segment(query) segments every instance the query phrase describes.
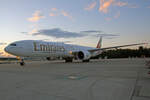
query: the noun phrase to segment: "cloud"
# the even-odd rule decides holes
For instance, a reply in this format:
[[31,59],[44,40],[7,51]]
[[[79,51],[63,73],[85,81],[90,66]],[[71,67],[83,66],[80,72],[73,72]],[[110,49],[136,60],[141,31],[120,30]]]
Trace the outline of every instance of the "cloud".
[[72,43],[74,41],[63,41],[63,43]]
[[46,18],[41,14],[42,13],[38,10],[34,12],[31,18],[28,18],[28,21],[32,22],[36,22],[43,18]]
[[98,30],[89,30],[85,31],[75,32],[65,31],[59,28],[51,28],[53,29],[48,29],[34,30],[31,32],[30,31],[30,35],[37,36],[37,35],[41,35],[50,37],[59,38],[77,38],[89,36],[95,36],[93,37],[102,36],[119,36],[115,34],[106,34],[105,32]]
[[120,11],[119,11],[114,15],[114,19],[115,17],[116,19],[120,17]]
[[133,5],[128,5],[129,8],[138,8],[139,6],[135,4],[131,4]]
[[28,34],[28,32],[20,32],[23,34]]
[[58,16],[59,15],[51,12],[49,15],[49,16],[54,17],[54,16]]
[[95,34],[96,37],[102,36],[103,37],[116,37],[120,35],[116,34],[110,34],[104,33],[102,34]]
[[109,8],[112,6],[116,6],[120,7],[129,6],[128,2],[119,1],[115,0],[99,0],[100,2],[99,11],[104,13],[108,13],[109,12]]
[[71,19],[73,18],[70,14],[63,10],[61,13],[62,15]]
[[34,35],[43,35],[57,38],[74,38],[81,37],[85,36],[85,34],[81,34],[76,32],[71,32],[62,30],[59,28],[54,28],[52,29],[43,29],[38,31],[34,33],[31,34]]
[[[72,43],[74,41],[66,41],[64,40],[59,42],[59,40],[57,40],[57,42],[62,43]],[[41,39],[44,41],[51,41],[51,39]]]
[[[0,48],[0,56],[3,57],[15,57],[5,52],[4,49],[5,46],[4,46]],[[0,43],[6,45],[8,43]]]
[[0,45],[0,46],[3,45],[7,45],[7,43],[5,43],[1,42]]
[[105,20],[107,21],[111,21],[113,19],[109,17],[106,17]]
[[149,8],[150,8],[150,6],[146,7]]
[[[109,9],[111,6],[116,7],[123,7],[134,8],[138,8],[138,5],[134,4],[129,4],[129,3],[125,1],[115,0],[99,0],[99,10],[98,8],[99,12],[101,12],[107,14],[109,11]],[[96,1],[95,1],[90,4],[86,6],[88,7],[84,8],[84,9],[89,11],[93,9],[93,7],[94,9],[97,3]],[[113,18],[105,18],[105,20],[109,21]],[[117,14],[119,15],[114,18],[118,17],[117,18],[120,16],[120,13]]]
[[[98,37],[102,36],[105,37],[110,37],[108,38],[112,37],[112,38],[120,35],[114,34],[108,34],[102,31],[96,30],[89,30],[87,31],[80,31],[80,33],[86,33],[91,36]],[[90,34],[91,33],[93,34]]]
[[128,4],[128,2],[116,1],[113,3],[113,5],[121,7],[129,5]]
[[33,34],[38,32],[38,29],[34,28],[34,30],[33,28],[31,32],[29,32],[29,34]]
[[53,17],[54,16],[58,16],[57,12],[58,14],[58,9],[56,8],[51,8],[51,13],[50,11],[49,16]]
[[0,51],[0,57],[16,57],[14,56],[9,54],[4,51]]
[[102,33],[103,31],[91,30],[87,30],[89,31],[79,31],[82,33]]
[[100,0],[100,4],[99,11],[104,13],[108,13],[108,9],[112,4],[114,1],[115,0]]
[[84,9],[89,11],[95,8],[96,4],[96,1],[90,4],[85,8]]
[[113,39],[117,38],[117,36],[111,36],[109,37],[105,37],[105,39],[110,39],[108,40]]
[[51,11],[57,11],[57,8],[51,8]]
[[58,16],[62,16],[70,18],[68,19],[73,19],[73,17],[67,12],[63,10],[60,10],[56,8],[51,8],[51,13],[50,11],[49,16],[53,17]]
[[120,17],[120,11],[119,11],[112,17],[106,17],[105,20],[107,21],[111,21],[114,17],[116,19]]

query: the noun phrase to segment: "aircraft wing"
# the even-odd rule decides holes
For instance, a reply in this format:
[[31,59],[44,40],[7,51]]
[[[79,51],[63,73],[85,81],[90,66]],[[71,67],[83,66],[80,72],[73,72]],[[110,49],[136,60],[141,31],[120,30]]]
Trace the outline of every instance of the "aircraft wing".
[[140,43],[138,44],[134,44],[124,45],[111,47],[102,48],[98,48],[89,50],[88,51],[92,52],[102,50],[104,50],[116,48],[116,49],[122,47],[129,47],[130,46],[143,45],[148,43]]

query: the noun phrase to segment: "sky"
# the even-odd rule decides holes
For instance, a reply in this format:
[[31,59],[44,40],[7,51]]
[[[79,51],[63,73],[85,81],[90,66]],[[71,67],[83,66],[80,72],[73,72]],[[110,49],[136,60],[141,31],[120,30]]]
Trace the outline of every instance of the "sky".
[[62,42],[81,45],[95,47],[98,41],[100,36],[103,36],[103,47],[107,47],[112,46],[128,44],[133,43],[150,42],[150,0],[0,0],[0,14],[1,12],[0,21],[0,56],[9,56],[8,54],[4,53],[3,48],[10,43],[15,41],[24,40],[41,40],[57,42]]

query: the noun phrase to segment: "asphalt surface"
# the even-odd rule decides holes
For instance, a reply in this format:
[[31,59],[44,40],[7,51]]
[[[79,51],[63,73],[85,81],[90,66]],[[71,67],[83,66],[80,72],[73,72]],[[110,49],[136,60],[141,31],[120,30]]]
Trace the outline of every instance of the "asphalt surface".
[[0,64],[0,100],[150,100],[150,74],[148,74],[149,68],[148,70],[145,62],[146,61],[150,60],[150,59],[112,59],[108,60],[95,60],[88,63],[82,63],[77,61],[73,63],[65,63],[62,61],[42,61],[26,62],[26,65],[22,67],[16,63],[6,64]]

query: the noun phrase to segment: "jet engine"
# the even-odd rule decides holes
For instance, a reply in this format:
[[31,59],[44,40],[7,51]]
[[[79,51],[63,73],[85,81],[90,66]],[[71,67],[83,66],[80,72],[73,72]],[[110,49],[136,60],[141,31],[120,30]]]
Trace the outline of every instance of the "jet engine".
[[81,60],[89,60],[91,58],[91,54],[87,51],[79,51],[77,54],[77,58]]

